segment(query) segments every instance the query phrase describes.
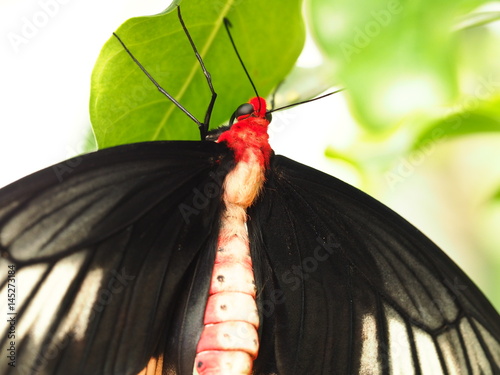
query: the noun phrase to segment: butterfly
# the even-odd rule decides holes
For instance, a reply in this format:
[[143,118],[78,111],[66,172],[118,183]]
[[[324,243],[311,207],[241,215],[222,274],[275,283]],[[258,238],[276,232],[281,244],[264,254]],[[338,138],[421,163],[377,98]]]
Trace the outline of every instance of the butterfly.
[[[0,191],[0,288],[2,301],[8,301],[7,324],[2,330],[0,341],[3,352],[0,362],[4,374],[192,374],[206,306],[224,210],[227,178],[239,163],[238,151],[227,141],[148,141],[105,149],[67,160],[13,183]],[[459,374],[495,374],[500,372],[500,316],[471,280],[439,248],[403,218],[363,192],[335,178],[272,152],[265,164],[263,186],[245,213],[256,291],[255,297],[259,319],[258,333],[260,348],[252,366],[254,374]],[[269,111],[255,101],[238,109],[232,117],[241,121],[254,117],[265,119]],[[226,128],[205,138],[218,140],[225,135]]]

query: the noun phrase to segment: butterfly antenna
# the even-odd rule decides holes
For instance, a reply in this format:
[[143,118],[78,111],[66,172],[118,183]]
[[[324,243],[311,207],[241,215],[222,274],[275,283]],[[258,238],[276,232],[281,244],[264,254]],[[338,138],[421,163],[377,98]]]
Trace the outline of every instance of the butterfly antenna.
[[[232,25],[228,18],[224,18],[224,24],[228,35],[234,50],[237,56],[240,63],[243,68],[248,79],[257,97],[260,97],[256,88],[251,78],[241,57],[231,34],[230,29]],[[260,106],[260,102],[259,100],[259,104]],[[258,110],[260,111],[260,107]]]
[[284,82],[284,80],[282,80],[276,87],[273,92],[270,100],[271,110],[271,111],[274,110],[275,105],[275,101],[276,95],[279,89],[282,85]]
[[120,38],[117,34],[113,32],[113,34],[121,44],[124,49],[129,55],[136,64],[163,95],[164,95],[174,104],[190,118],[197,124],[200,129],[204,125],[193,115],[172,96],[164,89],[160,85],[151,75],[145,68],[135,57]]
[[335,91],[310,99],[298,102],[291,104],[278,108],[267,111],[267,113],[270,113],[292,107],[302,104],[311,102],[324,98],[342,91],[346,88],[342,88]]
[[196,123],[199,129],[201,138],[203,140],[205,139],[208,129],[211,115],[217,95],[213,87],[210,74],[207,70],[201,57],[197,50],[191,37],[185,25],[181,15],[180,7],[178,7],[178,16],[182,27],[199,62],[205,76],[212,95],[211,99],[206,112],[205,118],[203,123],[201,122],[190,112],[171,95],[164,89],[161,86],[151,75],[146,69],[136,58],[116,33],[113,34],[125,50],[136,64],[163,95],[164,95],[192,120]]
[[206,137],[208,130],[211,116],[217,96],[212,83],[211,75],[206,68],[202,58],[198,52],[196,47],[184,22],[181,14],[181,10],[180,6],[177,7],[178,13],[178,17],[182,27],[186,35],[193,50],[202,70],[205,77],[211,93],[211,99],[207,108],[204,120],[204,122],[200,128],[200,132],[202,137],[202,141]]

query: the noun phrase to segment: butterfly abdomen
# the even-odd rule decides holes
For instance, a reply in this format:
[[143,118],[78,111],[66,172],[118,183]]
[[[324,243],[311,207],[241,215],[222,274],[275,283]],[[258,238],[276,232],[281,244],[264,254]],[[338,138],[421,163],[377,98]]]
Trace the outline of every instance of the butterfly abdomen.
[[[197,356],[195,360],[195,366],[198,374],[249,374],[252,368],[252,364],[257,355],[259,346],[257,331],[259,324],[259,318],[255,300],[256,292],[252,264],[249,251],[248,236],[242,236],[241,232],[230,236],[223,235],[219,237],[218,246],[204,318],[204,328],[197,347]],[[241,226],[244,230],[244,221]]]
[[[229,172],[224,181],[223,203],[225,207],[222,215],[215,260],[204,318],[204,327],[197,348],[193,373],[202,375],[225,374],[251,374],[253,361],[257,356],[259,348],[259,340],[258,336],[259,318],[256,302],[256,288],[246,224],[246,210],[254,201],[264,184],[265,169],[269,162],[270,148],[268,142],[267,129],[268,121],[260,117],[248,117],[239,121],[232,128],[221,135],[218,142],[225,142],[234,152],[236,165],[233,170]],[[265,109],[265,102],[261,101],[258,105]]]

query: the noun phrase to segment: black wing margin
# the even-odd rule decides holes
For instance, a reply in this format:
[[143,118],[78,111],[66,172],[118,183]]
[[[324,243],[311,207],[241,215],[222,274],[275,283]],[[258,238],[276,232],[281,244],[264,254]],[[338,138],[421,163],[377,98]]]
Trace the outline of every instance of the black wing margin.
[[[151,358],[159,358],[157,366],[161,368],[193,368],[196,342],[191,339],[201,328],[203,313],[186,320],[186,308],[204,307],[206,292],[200,279],[209,278],[211,269],[205,264],[215,252],[213,234],[218,225],[221,183],[220,161],[227,153],[226,147],[210,142],[152,142],[121,146],[74,158],[24,178],[0,191],[0,249],[2,253],[0,283],[1,306],[7,299],[7,289],[16,288],[16,298],[11,310],[15,321],[11,332],[9,324],[1,324],[0,346],[2,350],[0,365],[2,374],[136,374],[143,369]],[[15,348],[15,367],[8,366],[10,360],[6,355],[12,340]],[[15,280],[7,280],[8,265],[16,265]]]
[[337,179],[281,156],[275,156],[259,203],[249,211],[249,226],[253,255],[262,272],[256,279],[262,291],[258,299],[264,320],[261,336],[262,348],[256,362],[256,374],[278,373],[283,374],[500,374],[500,316],[475,285],[447,256],[419,231],[398,215],[369,196]]

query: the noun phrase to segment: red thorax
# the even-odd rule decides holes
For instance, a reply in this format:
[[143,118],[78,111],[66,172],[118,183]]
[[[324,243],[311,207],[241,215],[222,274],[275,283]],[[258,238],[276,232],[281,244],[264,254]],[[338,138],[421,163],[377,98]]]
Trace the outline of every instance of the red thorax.
[[239,116],[236,123],[232,125],[229,130],[221,134],[217,142],[226,142],[229,148],[233,150],[236,162],[242,161],[247,162],[251,154],[255,155],[262,166],[267,167],[269,162],[272,151],[268,141],[269,137],[267,133],[269,122],[266,118],[266,102],[263,98],[255,97],[248,102],[253,106],[254,110],[253,114],[247,115]]

